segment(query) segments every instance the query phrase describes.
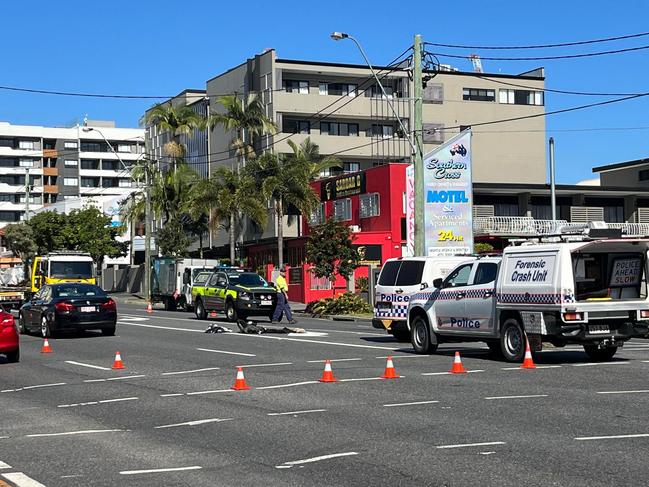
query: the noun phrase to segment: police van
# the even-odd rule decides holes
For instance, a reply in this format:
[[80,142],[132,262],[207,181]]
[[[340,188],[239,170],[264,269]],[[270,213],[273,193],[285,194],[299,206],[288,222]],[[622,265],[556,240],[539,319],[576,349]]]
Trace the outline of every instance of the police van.
[[435,279],[445,277],[458,263],[464,261],[466,257],[448,256],[450,257],[416,257],[394,258],[386,260],[381,270],[375,289],[375,299],[374,314],[372,322],[374,328],[384,329],[400,341],[410,342],[410,334],[406,321],[408,305],[411,296],[431,285]]
[[649,330],[649,302],[647,294],[647,257],[649,238],[624,238],[618,233],[612,238],[566,235],[543,240],[539,239],[507,247],[499,257],[468,258],[456,267],[443,279],[436,280],[431,287],[418,292],[410,298],[407,322],[413,346],[417,353],[433,353],[441,342],[464,341],[485,341],[492,352],[511,362],[522,361],[525,350],[525,337],[529,340],[532,351],[541,351],[543,341],[560,347],[570,344],[580,344],[591,360],[609,360],[624,343],[631,338],[646,336]]

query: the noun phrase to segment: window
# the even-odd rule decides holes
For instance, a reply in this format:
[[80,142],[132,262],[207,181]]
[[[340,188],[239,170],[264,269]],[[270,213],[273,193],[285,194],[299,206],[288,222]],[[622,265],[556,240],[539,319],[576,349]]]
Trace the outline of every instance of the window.
[[469,278],[471,272],[472,264],[466,264],[458,268],[450,274],[444,281],[443,288],[467,286]]
[[329,83],[321,82],[319,85],[319,95],[329,95],[344,96],[355,97],[356,93],[357,85],[355,84],[333,83]]
[[372,193],[370,194],[365,194],[360,196],[359,200],[360,204],[359,213],[361,218],[367,218],[380,216],[380,200],[379,193]]
[[120,166],[120,165],[119,161],[107,160],[103,160],[102,163],[102,169],[105,170],[111,170],[116,171],[114,170],[119,170]]
[[343,163],[343,172],[345,173],[349,173],[356,172],[360,171],[360,165],[359,163],[351,162],[347,162]]
[[400,269],[402,262],[400,261],[387,261],[383,266],[379,277],[378,284],[384,286],[391,286],[395,285],[396,279]]
[[350,198],[347,198],[334,201],[334,219],[337,221],[350,221],[352,218],[352,204]]
[[499,92],[499,99],[500,103],[506,104],[529,105],[535,105],[540,106],[544,105],[544,97],[542,91],[516,90],[509,90],[501,89]]
[[310,122],[308,121],[288,120],[284,120],[282,132],[286,133],[298,134],[310,134]]
[[34,149],[34,141],[19,140],[19,149],[32,150]]
[[117,152],[124,152],[128,153],[132,152],[132,146],[128,144],[118,144],[117,147]]
[[75,141],[65,141],[64,144],[64,148],[67,149],[77,149],[78,147],[78,143]]
[[495,102],[495,90],[491,89],[483,89],[463,88],[463,100],[468,101],[480,101]]
[[413,286],[421,283],[425,262],[422,260],[403,260],[396,281],[396,286]]
[[[93,266],[92,262],[56,261],[50,261],[50,277],[61,278],[89,278],[93,276]],[[98,287],[97,292],[103,293]]]
[[[383,94],[379,86],[377,85],[373,85],[365,90],[365,96],[375,98],[387,98]],[[394,98],[394,89],[389,86],[383,86],[389,100]]]
[[34,167],[34,161],[31,159],[20,159],[19,162],[19,167]]
[[99,160],[83,159],[81,161],[80,168],[86,170],[95,170],[99,169]]
[[497,273],[498,265],[492,262],[488,262],[484,263],[480,263],[477,268],[474,280],[473,285],[487,284],[495,281]]
[[97,178],[83,178],[82,176],[81,181],[81,187],[99,187],[98,180]]
[[645,181],[649,180],[649,169],[644,169],[646,170],[640,170],[638,174],[638,180],[641,181]]
[[102,183],[102,187],[107,188],[117,187],[118,185],[118,180],[114,178],[103,178]]
[[64,185],[67,186],[78,186],[78,178],[73,177],[71,178],[64,178]]
[[[88,152],[102,152],[102,144],[98,142],[89,142],[85,141],[81,143],[81,151]],[[76,148],[76,142],[74,142],[75,146],[74,148]]]
[[310,216],[309,221],[309,225],[316,226],[324,223],[326,219],[326,210],[325,203],[320,203],[318,206]]
[[78,161],[76,160],[70,160],[66,159],[64,164],[66,168],[67,167],[75,167],[78,165]]
[[126,188],[131,187],[131,180],[127,179],[119,179],[118,187]]
[[444,126],[443,124],[429,123],[423,123],[423,139],[424,143],[430,143],[439,144],[444,142],[444,137],[443,130]]
[[0,147],[4,147],[13,148],[14,146],[14,141],[13,139],[5,138],[0,138]]
[[0,194],[0,202],[15,202],[15,195],[11,194]]
[[373,137],[386,138],[392,138],[394,135],[394,129],[392,125],[387,125],[373,124],[371,128],[371,134]]
[[321,122],[320,127],[320,133],[323,135],[348,136],[358,136],[359,128],[358,124],[354,123],[325,122]]
[[283,80],[283,88],[286,92],[290,93],[309,94],[309,85],[308,81],[290,80]]

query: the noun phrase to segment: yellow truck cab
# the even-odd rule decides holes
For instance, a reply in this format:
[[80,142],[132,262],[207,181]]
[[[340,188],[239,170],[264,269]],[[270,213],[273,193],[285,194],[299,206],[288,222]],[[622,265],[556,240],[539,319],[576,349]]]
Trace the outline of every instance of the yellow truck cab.
[[43,285],[70,282],[97,284],[94,262],[90,254],[70,252],[56,252],[41,256],[35,256],[31,273],[31,292],[35,294]]

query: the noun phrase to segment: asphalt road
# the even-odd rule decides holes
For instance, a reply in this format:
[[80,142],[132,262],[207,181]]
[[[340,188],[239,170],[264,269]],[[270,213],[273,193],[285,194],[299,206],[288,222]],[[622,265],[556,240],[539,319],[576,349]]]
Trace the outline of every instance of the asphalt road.
[[[204,334],[208,322],[197,321],[190,313],[158,311],[148,314],[139,306],[121,304],[117,336],[108,338],[94,333],[50,339],[53,354],[42,354],[40,337],[22,336],[22,360],[17,365],[0,361],[0,482],[21,487],[277,485],[281,486],[384,485],[485,486],[556,485],[575,486],[646,485],[649,472],[645,453],[649,446],[648,399],[649,341],[633,340],[609,363],[592,365],[578,348],[544,351],[535,370],[525,370],[493,359],[482,344],[443,345],[435,356],[421,356],[367,324],[304,319],[299,323],[308,333],[301,335]],[[460,351],[467,374],[448,375],[456,349]],[[393,356],[399,379],[381,380],[388,354]],[[331,359],[336,383],[320,383],[325,359]],[[240,364],[250,391],[231,391]],[[120,352],[126,369],[111,370],[116,351]]]

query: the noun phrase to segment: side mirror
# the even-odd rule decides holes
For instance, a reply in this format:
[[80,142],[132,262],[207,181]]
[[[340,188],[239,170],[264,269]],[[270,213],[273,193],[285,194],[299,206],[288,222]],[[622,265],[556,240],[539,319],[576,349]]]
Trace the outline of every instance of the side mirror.
[[428,285],[426,282],[422,282],[420,286],[420,290],[424,290],[425,289],[429,286]]
[[442,288],[443,280],[442,278],[436,278],[433,282],[433,286],[440,289]]

